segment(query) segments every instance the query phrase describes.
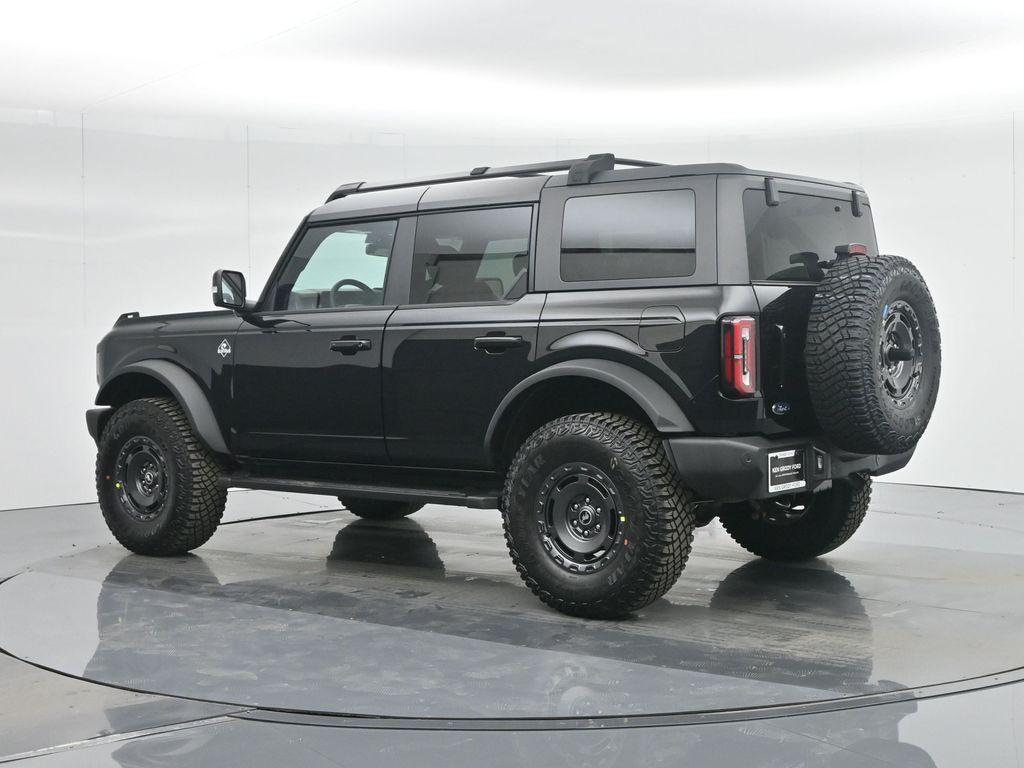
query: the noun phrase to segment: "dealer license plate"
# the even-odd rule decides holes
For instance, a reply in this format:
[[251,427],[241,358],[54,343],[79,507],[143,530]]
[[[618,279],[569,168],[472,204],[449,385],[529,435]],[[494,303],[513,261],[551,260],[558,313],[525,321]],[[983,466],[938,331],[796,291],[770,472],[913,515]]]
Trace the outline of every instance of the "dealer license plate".
[[805,470],[805,451],[801,449],[785,450],[768,453],[768,492],[773,493],[797,490],[806,487]]

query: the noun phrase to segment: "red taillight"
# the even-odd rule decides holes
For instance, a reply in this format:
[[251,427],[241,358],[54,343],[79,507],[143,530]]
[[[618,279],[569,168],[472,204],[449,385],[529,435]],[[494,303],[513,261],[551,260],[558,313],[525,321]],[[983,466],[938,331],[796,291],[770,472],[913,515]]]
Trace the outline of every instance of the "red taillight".
[[756,390],[756,323],[753,317],[745,316],[726,317],[722,321],[722,384],[725,391],[730,394],[744,396],[752,395]]
[[859,243],[850,243],[836,246],[835,251],[836,255],[840,257],[855,255],[867,255],[868,251],[867,245]]

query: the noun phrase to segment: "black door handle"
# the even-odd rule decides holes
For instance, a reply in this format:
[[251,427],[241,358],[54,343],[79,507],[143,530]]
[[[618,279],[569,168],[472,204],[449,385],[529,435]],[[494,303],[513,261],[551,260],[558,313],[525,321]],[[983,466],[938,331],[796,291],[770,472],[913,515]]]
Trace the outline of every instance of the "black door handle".
[[508,349],[522,346],[524,339],[520,336],[485,336],[474,338],[474,348],[491,354],[495,354],[503,352]]
[[339,352],[345,355],[352,355],[358,352],[371,349],[372,345],[370,340],[364,339],[342,339],[330,341],[330,350],[334,352]]

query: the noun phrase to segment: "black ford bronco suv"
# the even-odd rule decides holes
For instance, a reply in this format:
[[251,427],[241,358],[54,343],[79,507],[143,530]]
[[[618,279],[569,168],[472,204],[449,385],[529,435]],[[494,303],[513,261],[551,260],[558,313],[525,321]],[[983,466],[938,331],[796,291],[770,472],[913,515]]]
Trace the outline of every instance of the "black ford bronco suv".
[[501,510],[509,552],[525,583],[545,602],[573,616],[618,617],[646,606],[672,587],[688,559],[694,528],[717,518],[740,545],[765,559],[812,559],[846,542],[866,515],[872,478],[907,464],[934,408],[940,373],[940,340],[935,308],[920,273],[906,259],[878,254],[869,201],[861,187],[723,164],[669,165],[603,156],[492,169],[414,181],[344,184],[302,221],[257,300],[248,300],[243,275],[222,269],[213,276],[214,311],[149,317],[125,313],[97,347],[99,392],[86,422],[98,446],[96,477],[101,509],[112,532],[127,549],[146,555],[179,555],[204,544],[219,524],[229,486],[336,495],[354,515],[382,520],[409,515],[428,502]]

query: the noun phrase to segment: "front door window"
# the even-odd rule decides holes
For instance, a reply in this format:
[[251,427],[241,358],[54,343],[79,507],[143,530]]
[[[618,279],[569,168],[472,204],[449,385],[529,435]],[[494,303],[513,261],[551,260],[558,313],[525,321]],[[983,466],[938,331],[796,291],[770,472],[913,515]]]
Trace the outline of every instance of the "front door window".
[[272,310],[310,311],[361,306],[381,306],[384,302],[384,287],[397,224],[394,220],[314,227],[306,232],[278,281],[272,299]]

